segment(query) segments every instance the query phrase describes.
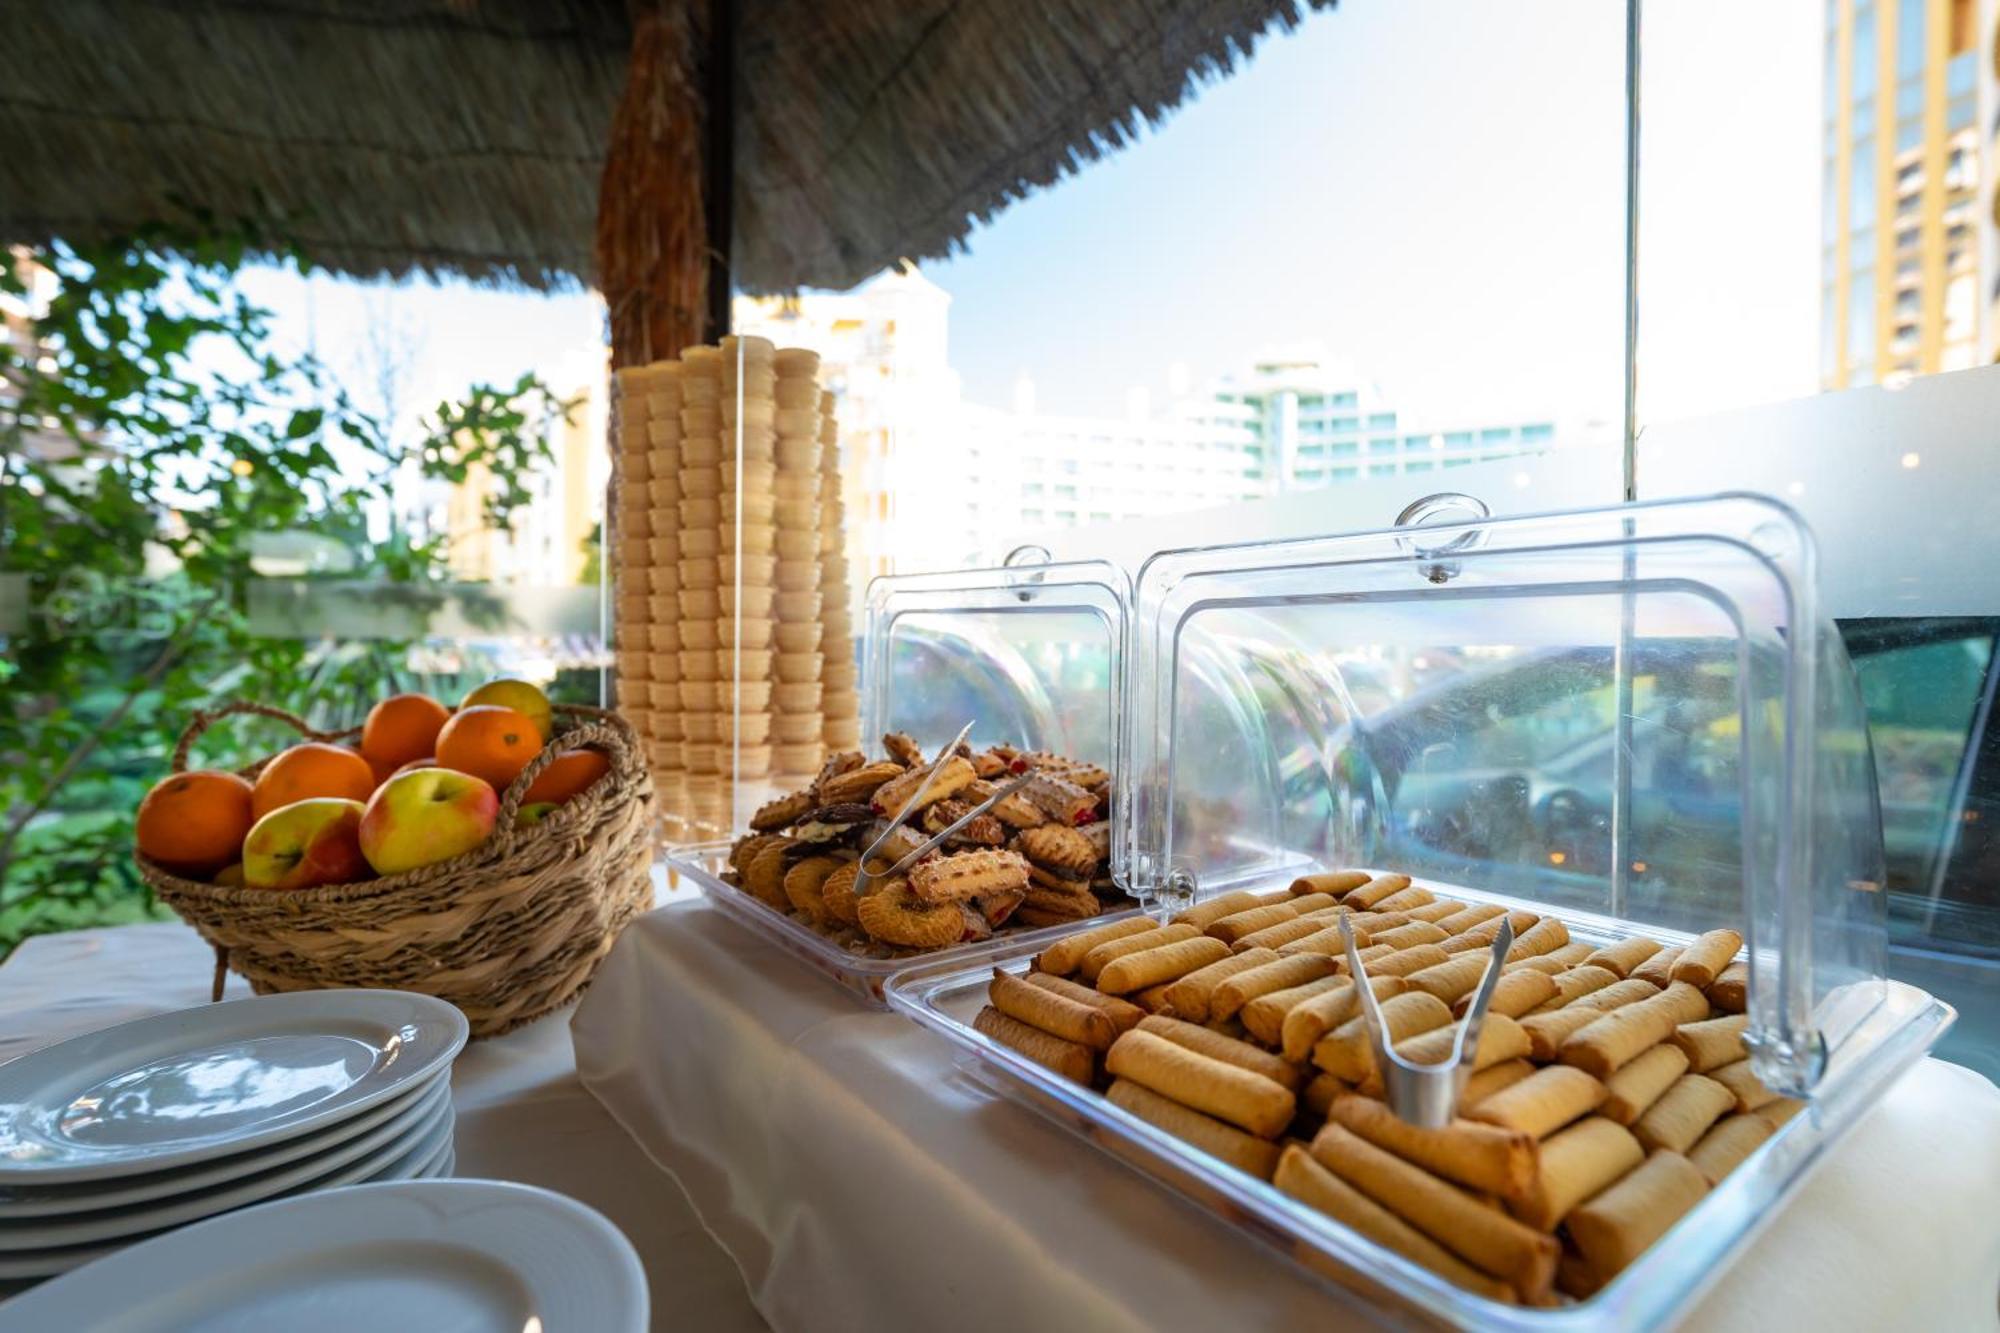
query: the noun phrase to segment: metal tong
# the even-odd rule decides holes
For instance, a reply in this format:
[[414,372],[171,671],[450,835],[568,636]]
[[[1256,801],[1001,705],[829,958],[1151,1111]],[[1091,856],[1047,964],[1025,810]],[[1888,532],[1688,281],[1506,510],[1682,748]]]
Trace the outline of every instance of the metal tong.
[[922,808],[920,804],[942,767],[957,751],[975,724],[968,722],[951,743],[942,749],[932,762],[916,792],[889,820],[886,826],[862,854],[856,873],[855,892],[857,897],[869,892],[872,881],[892,878],[934,850],[960,829],[1023,787],[1036,773],[1032,768],[1010,780],[992,795],[904,856],[879,875],[870,871],[870,864],[882,847],[912,815]]
[[1504,915],[1491,949],[1489,962],[1446,1060],[1435,1064],[1416,1064],[1397,1054],[1386,1038],[1386,1029],[1355,941],[1349,913],[1343,913],[1338,920],[1347,963],[1358,992],[1359,1004],[1377,1068],[1382,1071],[1387,1104],[1401,1120],[1422,1129],[1444,1128],[1454,1117],[1459,1097],[1473,1070],[1481,1026],[1514,939],[1511,923]]

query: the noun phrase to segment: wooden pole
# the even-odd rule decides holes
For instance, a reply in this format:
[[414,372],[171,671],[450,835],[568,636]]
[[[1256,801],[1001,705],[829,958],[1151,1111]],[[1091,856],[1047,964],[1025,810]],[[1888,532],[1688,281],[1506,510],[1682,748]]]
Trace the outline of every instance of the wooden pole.
[[632,44],[626,83],[615,111],[601,182],[595,242],[598,284],[609,310],[614,368],[676,357],[682,348],[712,337],[710,289],[713,261],[706,199],[715,178],[708,157],[712,138],[708,100],[711,19],[726,16],[726,0],[635,0],[632,6]]

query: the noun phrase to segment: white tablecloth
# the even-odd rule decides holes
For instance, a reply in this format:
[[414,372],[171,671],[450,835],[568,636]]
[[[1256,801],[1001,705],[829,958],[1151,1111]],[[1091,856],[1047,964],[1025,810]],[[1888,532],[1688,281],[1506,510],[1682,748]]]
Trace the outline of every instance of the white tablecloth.
[[[897,1015],[870,1011],[705,905],[684,902],[655,912],[629,927],[571,1021],[581,1078],[655,1161],[680,1180],[703,1222],[740,1265],[757,1307],[777,1329],[905,1328],[1123,1330],[1364,1326],[1368,1317],[1270,1254],[1069,1135],[955,1071],[947,1044]],[[1697,1307],[1685,1326],[1703,1329],[1975,1329],[2000,1327],[2000,1090],[1962,1067],[1927,1060],[1899,1083]]]
[[[452,1074],[458,1175],[521,1181],[559,1191],[599,1209],[626,1233],[646,1265],[656,1330],[760,1330],[765,1326],[748,1302],[738,1270],[702,1229],[675,1183],[653,1166],[577,1081],[565,1014],[558,1013],[497,1039],[472,1043],[457,1061]],[[69,1035],[208,1001],[214,955],[190,929],[175,923],[77,932],[28,940],[0,969],[0,1061]],[[228,997],[248,995],[246,983],[231,977]]]

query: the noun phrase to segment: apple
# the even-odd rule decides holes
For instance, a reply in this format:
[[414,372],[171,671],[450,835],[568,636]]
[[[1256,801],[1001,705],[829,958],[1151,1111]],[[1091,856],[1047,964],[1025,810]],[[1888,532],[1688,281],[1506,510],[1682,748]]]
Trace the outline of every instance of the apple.
[[244,887],[244,868],[240,862],[235,862],[223,868],[216,873],[212,882],[217,886],[228,887]]
[[368,863],[380,874],[393,874],[449,859],[478,847],[493,831],[498,820],[499,798],[491,786],[479,778],[447,768],[430,767],[397,774],[374,793],[360,819],[360,848]]
[[533,684],[515,679],[496,679],[477,687],[461,701],[460,709],[484,705],[510,708],[527,717],[534,725],[544,746],[553,737],[553,717],[551,704],[545,693]]
[[550,801],[541,801],[523,804],[519,808],[514,822],[516,828],[525,828],[539,823],[555,810],[559,808],[559,803]]
[[357,800],[338,798],[309,798],[274,809],[256,821],[243,844],[242,875],[244,884],[257,888],[298,889],[371,878],[358,838],[364,806]]

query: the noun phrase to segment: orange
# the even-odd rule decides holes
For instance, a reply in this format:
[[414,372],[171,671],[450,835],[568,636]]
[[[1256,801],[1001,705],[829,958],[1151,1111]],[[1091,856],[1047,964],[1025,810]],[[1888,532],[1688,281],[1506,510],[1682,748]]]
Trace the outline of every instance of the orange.
[[383,699],[372,708],[364,723],[359,747],[381,780],[409,761],[434,755],[437,736],[451,715],[444,705],[424,694],[406,693]]
[[463,708],[447,722],[437,737],[436,755],[437,765],[483,779],[501,794],[542,747],[541,735],[530,718],[511,708],[487,705]]
[[288,748],[269,762],[254,784],[252,811],[258,819],[272,810],[304,799],[333,798],[366,801],[377,785],[373,768],[358,752],[342,746],[318,742],[308,742]]
[[154,786],[141,801],[136,816],[136,843],[141,854],[179,872],[206,875],[238,861],[243,841],[254,821],[252,784],[236,774],[214,770],[197,770],[170,776]]
[[610,770],[607,758],[599,752],[586,749],[570,749],[561,752],[528,788],[523,798],[524,804],[546,802],[559,804],[584,791]]
[[459,707],[484,706],[498,706],[512,708],[528,718],[535,726],[543,743],[552,739],[554,734],[552,706],[544,692],[528,682],[510,679],[497,679],[481,685],[465,696]]
[[355,746],[347,746],[361,756],[369,766],[377,787],[387,780],[396,770],[390,767],[386,767],[381,763],[371,758]]

